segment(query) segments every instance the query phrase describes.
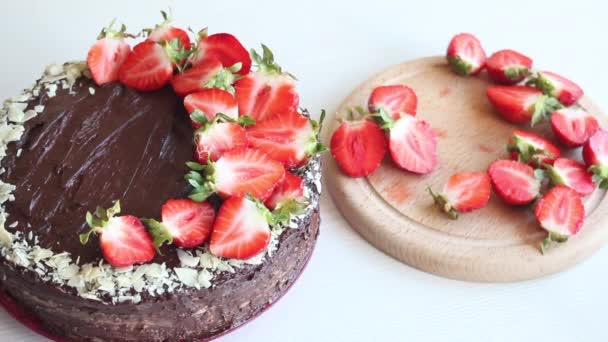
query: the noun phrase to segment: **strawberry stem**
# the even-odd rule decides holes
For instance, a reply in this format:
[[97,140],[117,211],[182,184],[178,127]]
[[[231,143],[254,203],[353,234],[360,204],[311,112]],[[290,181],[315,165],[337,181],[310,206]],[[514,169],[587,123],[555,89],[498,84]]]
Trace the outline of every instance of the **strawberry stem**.
[[153,243],[157,252],[161,255],[163,255],[160,250],[160,248],[164,243],[170,244],[173,242],[173,238],[166,226],[160,222],[154,219],[144,218],[140,220],[148,227],[148,231],[153,239]]
[[290,73],[283,71],[281,67],[275,62],[273,53],[265,44],[261,44],[263,52],[261,57],[255,49],[251,49],[250,52],[251,59],[256,63],[259,72],[269,75],[286,75],[294,80],[298,80],[295,76]]
[[120,202],[118,199],[111,208],[105,209],[97,207],[94,214],[87,211],[85,218],[90,230],[86,232],[79,235],[80,242],[83,244],[87,244],[91,234],[93,233],[100,234],[108,223],[109,220],[121,211]]

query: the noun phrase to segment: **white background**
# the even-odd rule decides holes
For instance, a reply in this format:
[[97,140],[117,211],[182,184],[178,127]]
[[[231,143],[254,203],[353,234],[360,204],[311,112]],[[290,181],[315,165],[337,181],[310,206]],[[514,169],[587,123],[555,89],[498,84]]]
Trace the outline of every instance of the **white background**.
[[[334,111],[343,98],[358,84],[382,69],[405,60],[443,53],[451,36],[462,31],[476,32],[488,52],[503,48],[517,49],[533,57],[537,66],[559,72],[577,81],[602,108],[608,109],[608,96],[606,92],[608,44],[607,7],[599,1],[507,1],[496,3],[489,1],[360,1],[170,1],[5,1],[0,4],[2,47],[0,55],[0,97],[9,97],[31,83],[48,63],[83,58],[100,29],[115,17],[125,21],[132,31],[151,26],[160,19],[158,11],[171,4],[177,24],[198,29],[209,25],[211,32],[232,32],[248,47],[257,47],[262,41],[272,48],[280,64],[298,77],[302,104],[315,112],[323,108]],[[539,280],[510,284],[477,284],[448,280],[424,273],[400,263],[376,250],[351,230],[325,194],[322,204],[322,230],[315,253],[305,273],[288,294],[264,315],[221,341],[519,341],[608,341],[608,250],[604,248],[587,261],[558,275]],[[27,331],[0,309],[0,341],[39,341],[43,339]]]

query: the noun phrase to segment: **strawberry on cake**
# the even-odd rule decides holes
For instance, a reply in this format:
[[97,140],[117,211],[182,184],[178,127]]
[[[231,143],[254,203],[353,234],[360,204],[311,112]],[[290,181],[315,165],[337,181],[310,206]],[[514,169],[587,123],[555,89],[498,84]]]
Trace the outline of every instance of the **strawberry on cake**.
[[209,34],[205,28],[194,40],[187,32],[172,25],[165,12],[162,23],[135,36],[124,28],[105,27],[89,52],[86,61],[49,66],[31,88],[6,101],[0,115],[0,155],[3,159],[0,186],[0,290],[48,333],[65,341],[193,341],[217,336],[250,320],[279,298],[297,278],[312,253],[319,229],[320,154],[325,148],[318,140],[320,125],[300,108],[294,78],[280,68],[269,48],[263,45],[262,53],[248,52],[237,38],[227,33]]

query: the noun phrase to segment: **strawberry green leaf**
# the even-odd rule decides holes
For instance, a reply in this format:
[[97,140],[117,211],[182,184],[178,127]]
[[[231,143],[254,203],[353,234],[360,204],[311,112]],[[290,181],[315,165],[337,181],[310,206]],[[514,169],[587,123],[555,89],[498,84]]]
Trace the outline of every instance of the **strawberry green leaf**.
[[447,58],[453,71],[457,74],[462,76],[466,76],[469,75],[473,67],[470,63],[462,59],[458,56],[448,56]]
[[511,80],[521,80],[521,79],[530,75],[530,70],[526,67],[519,65],[517,66],[512,66],[505,69],[504,73],[507,78]]
[[145,219],[145,218],[141,220],[148,228],[149,233],[152,237],[155,248],[157,252],[161,255],[163,255],[160,250],[160,248],[164,243],[171,244],[173,241],[172,236],[166,227],[162,223],[157,221],[153,219]]
[[190,115],[191,120],[198,123],[202,125],[205,125],[209,123],[209,120],[206,114],[202,111],[198,109],[195,109]]
[[199,163],[193,162],[187,162],[186,164],[189,169],[196,171],[201,171],[205,169],[205,166]]
[[244,127],[255,125],[256,121],[254,118],[248,115],[243,115],[238,118],[236,122],[240,125]]
[[459,212],[451,206],[451,205],[445,196],[441,194],[435,193],[429,186],[428,191],[430,195],[431,195],[439,209],[446,213],[449,218],[453,220],[456,220],[459,216]]

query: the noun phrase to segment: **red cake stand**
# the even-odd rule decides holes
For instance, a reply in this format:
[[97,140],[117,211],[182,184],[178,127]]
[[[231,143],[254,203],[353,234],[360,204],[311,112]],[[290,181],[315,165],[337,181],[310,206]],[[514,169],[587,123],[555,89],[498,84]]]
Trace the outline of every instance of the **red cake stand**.
[[[6,292],[2,291],[0,294],[0,305],[15,319],[26,327],[38,334],[52,341],[59,342],[71,342],[67,340],[53,335],[43,329],[38,319],[19,306]],[[234,327],[219,334],[206,339],[201,340],[201,342],[208,342],[230,333],[242,327],[257,318],[271,307],[282,298],[297,281],[306,268],[314,251],[314,246],[313,251],[310,253],[301,270],[297,275],[295,280],[285,289],[275,301],[267,305],[248,320]]]

